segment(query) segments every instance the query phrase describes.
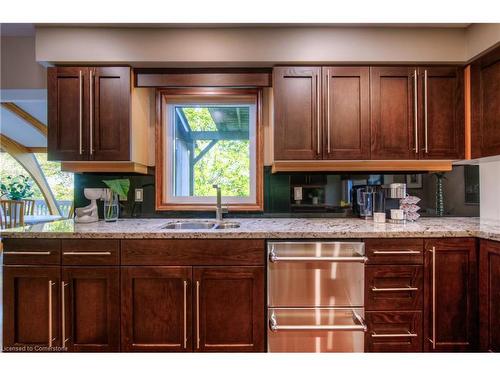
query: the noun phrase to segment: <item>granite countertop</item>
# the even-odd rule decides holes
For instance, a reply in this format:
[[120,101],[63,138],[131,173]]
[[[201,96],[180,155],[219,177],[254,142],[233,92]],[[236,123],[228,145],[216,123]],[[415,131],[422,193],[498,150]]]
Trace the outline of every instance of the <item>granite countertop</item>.
[[[259,238],[272,239],[301,238],[305,239],[374,238],[445,237],[476,237],[500,241],[500,221],[490,221],[477,218],[448,217],[446,218],[420,218],[417,222],[404,224],[376,224],[372,222],[354,218],[344,219],[311,219],[286,218],[272,219],[266,218],[256,219],[231,219],[225,221],[236,221],[241,224],[240,228],[219,230],[212,229],[204,230],[169,230],[160,228],[167,223],[172,222],[192,221],[192,219],[122,219],[113,223],[100,222],[89,224],[76,224],[71,220],[63,220],[50,223],[39,224],[2,231],[1,238],[138,238]],[[196,221],[209,221],[203,218]]]

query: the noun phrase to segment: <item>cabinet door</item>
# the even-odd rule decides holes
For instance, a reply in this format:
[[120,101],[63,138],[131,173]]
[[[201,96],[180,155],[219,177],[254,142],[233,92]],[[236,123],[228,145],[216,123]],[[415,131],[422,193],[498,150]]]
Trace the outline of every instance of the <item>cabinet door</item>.
[[477,329],[476,325],[477,283],[476,276],[477,260],[475,239],[467,238],[449,238],[449,239],[425,240],[424,293],[424,332],[425,336],[424,347],[425,351],[475,351]]
[[89,95],[89,69],[78,67],[58,67],[54,68],[48,68],[48,77],[47,81],[48,93],[48,134],[47,138],[48,150],[48,159],[60,161],[79,161],[88,159],[88,125]]
[[108,352],[119,351],[120,345],[119,339],[120,327],[119,321],[120,317],[119,302],[119,267],[64,267],[62,271],[61,294],[62,315],[61,322],[61,334],[63,345],[68,347],[68,351],[89,351],[94,352],[99,351]]
[[122,315],[121,323],[122,327],[122,351],[192,351],[191,330],[191,289],[192,267],[122,267],[121,281]]
[[130,159],[130,98],[131,94],[130,79],[130,68],[126,67],[100,67],[91,69],[90,83],[93,94],[91,101],[93,104],[90,115],[91,120],[90,125],[91,136],[89,146],[90,150],[90,159],[100,161],[117,161]]
[[419,127],[420,159],[459,159],[464,157],[464,129],[463,84],[463,76],[456,67],[427,67],[419,69],[419,104],[420,112]]
[[491,241],[481,240],[479,273],[480,312],[480,347],[482,351],[500,352],[500,243]]
[[275,67],[273,71],[274,109],[274,160],[306,160],[321,159],[322,155],[321,145],[320,82],[321,67]]
[[471,66],[472,123],[472,157],[475,158],[500,155],[500,48],[497,48],[486,55]]
[[194,269],[195,306],[195,330],[196,336],[194,344],[196,351],[225,352],[262,352],[264,348],[264,322],[265,318],[264,297],[264,267],[231,267],[203,267]]
[[47,350],[56,350],[60,345],[60,333],[59,329],[60,313],[60,267],[36,267],[4,266],[3,271],[3,309],[4,316],[3,327],[3,339],[4,351],[12,351],[14,347],[24,347],[28,351],[33,351],[35,347],[43,347]]
[[418,150],[416,146],[415,128],[416,124],[415,111],[417,104],[415,100],[416,68],[404,67],[371,67],[371,159],[411,159],[418,158]]
[[323,145],[324,159],[359,159],[370,160],[370,155],[369,80],[369,67],[322,67],[323,82],[322,89],[324,116]]

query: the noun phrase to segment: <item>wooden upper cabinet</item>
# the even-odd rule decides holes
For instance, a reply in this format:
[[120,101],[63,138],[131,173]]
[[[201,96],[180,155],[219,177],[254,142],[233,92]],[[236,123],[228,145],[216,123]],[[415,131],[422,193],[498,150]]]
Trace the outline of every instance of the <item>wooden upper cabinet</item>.
[[121,267],[121,351],[192,351],[191,330],[191,283],[192,267],[168,267],[156,266],[154,267]]
[[60,347],[60,267],[37,267],[3,266],[3,276],[3,305],[4,309],[3,322],[3,343],[4,351],[12,351],[11,347]]
[[419,94],[418,98],[419,118],[419,158],[424,159],[460,159],[464,157],[464,126],[463,83],[463,73],[456,67],[423,67],[418,69],[419,74]]
[[61,297],[62,312],[61,323],[61,338],[69,351],[82,352],[94,352],[98,351],[107,352],[120,351],[120,302],[119,267],[63,267],[62,272]]
[[50,160],[67,161],[128,161],[131,157],[131,142],[130,138],[131,126],[131,95],[130,76],[131,72],[129,67],[55,67],[48,69],[48,156]]
[[500,155],[500,46],[471,65],[472,124],[472,157],[475,158]]
[[448,238],[446,239],[434,239],[425,241],[424,290],[424,351],[450,352],[459,351],[476,351],[477,315],[477,259],[476,238]]
[[225,352],[264,352],[264,310],[264,267],[243,267],[231,266],[229,267],[194,267],[194,282],[196,306],[194,327],[195,335],[194,347],[196,351]]
[[275,67],[273,71],[274,105],[274,160],[313,160],[322,158],[321,136],[320,91],[320,83],[321,67]]
[[89,68],[73,67],[53,67],[48,69],[47,88],[48,86],[48,135],[47,139],[48,147],[48,160],[69,160],[80,161],[88,159],[88,148],[87,148],[89,132],[88,128],[89,92]]
[[370,159],[370,111],[369,90],[370,84],[368,67],[322,67],[322,73],[323,81],[322,85],[323,109],[324,113],[323,120],[324,125],[323,134],[323,153],[324,159],[362,159],[366,160]]
[[496,352],[500,352],[500,242],[484,240],[481,239],[479,269],[479,307],[480,329],[480,347],[481,351]]
[[415,113],[416,105],[415,98],[416,68],[406,67],[371,67],[371,159],[386,159],[393,160],[418,158],[415,136]]
[[131,90],[130,83],[130,68],[126,67],[100,67],[91,69],[90,77],[93,90],[93,102],[90,125],[92,134],[91,141],[91,159],[99,161],[109,161],[130,160],[130,94]]

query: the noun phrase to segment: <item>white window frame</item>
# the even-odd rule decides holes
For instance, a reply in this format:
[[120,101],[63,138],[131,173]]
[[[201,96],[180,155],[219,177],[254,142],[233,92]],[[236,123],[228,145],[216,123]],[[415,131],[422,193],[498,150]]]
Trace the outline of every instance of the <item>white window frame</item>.
[[227,95],[227,97],[219,97],[215,98],[208,95],[196,95],[191,98],[187,95],[166,96],[164,112],[163,131],[164,138],[162,141],[164,146],[163,181],[163,195],[165,204],[180,205],[189,205],[210,206],[215,203],[216,191],[210,196],[174,196],[175,172],[175,159],[173,150],[175,150],[175,107],[182,106],[198,106],[202,107],[214,105],[231,107],[236,105],[249,107],[249,123],[250,177],[250,195],[246,197],[222,196],[223,204],[228,206],[235,205],[253,205],[257,204],[257,142],[257,128],[258,124],[257,117],[257,107],[255,95]]

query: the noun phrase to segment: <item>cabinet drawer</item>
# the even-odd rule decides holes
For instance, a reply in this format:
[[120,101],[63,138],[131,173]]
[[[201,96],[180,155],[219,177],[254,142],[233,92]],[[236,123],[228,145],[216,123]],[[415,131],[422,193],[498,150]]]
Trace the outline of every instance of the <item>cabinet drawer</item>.
[[150,239],[152,240],[122,240],[121,245],[121,264],[126,265],[163,265],[180,266],[185,265],[189,266],[208,265],[264,265],[265,261],[265,245],[264,240],[165,240]]
[[60,240],[52,239],[3,239],[2,241],[4,246],[3,259],[3,263],[6,265],[59,265],[61,262],[61,245]]
[[119,240],[62,240],[62,265],[119,265],[120,251],[120,244]]
[[365,352],[421,352],[423,343],[422,336],[422,313],[419,311],[405,311],[401,312],[389,311],[383,312],[366,312],[365,319],[367,326],[367,331],[365,334]]
[[365,306],[367,310],[413,310],[422,308],[423,294],[423,266],[385,266],[366,266],[365,273]]
[[365,242],[366,255],[368,258],[367,264],[423,264],[423,239],[367,239]]

